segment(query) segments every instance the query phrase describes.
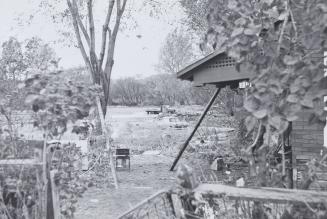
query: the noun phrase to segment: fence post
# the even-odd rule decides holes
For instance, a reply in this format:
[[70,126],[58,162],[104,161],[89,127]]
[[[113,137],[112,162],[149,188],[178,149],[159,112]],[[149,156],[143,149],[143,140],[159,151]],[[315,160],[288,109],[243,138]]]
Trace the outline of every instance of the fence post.
[[60,219],[60,209],[59,196],[59,192],[57,186],[56,186],[54,178],[56,173],[57,173],[57,170],[51,170],[50,173],[51,192],[52,197],[53,209],[53,214],[54,212],[53,218],[56,219]]

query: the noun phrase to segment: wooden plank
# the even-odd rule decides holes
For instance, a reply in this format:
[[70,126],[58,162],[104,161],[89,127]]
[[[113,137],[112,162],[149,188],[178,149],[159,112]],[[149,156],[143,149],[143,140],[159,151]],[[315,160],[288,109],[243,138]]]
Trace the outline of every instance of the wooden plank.
[[59,192],[57,187],[54,181],[54,177],[57,171],[56,170],[52,170],[51,172],[50,170],[50,179],[52,195],[53,209],[54,215],[54,219],[60,219],[60,207],[59,196]]
[[320,191],[288,189],[274,188],[245,188],[214,184],[202,184],[197,187],[194,191],[202,194],[207,194],[224,195],[229,198],[234,199],[253,200],[277,203],[298,202],[318,203],[322,203],[326,202],[327,198],[327,192]]
[[0,160],[0,165],[42,165],[42,162],[37,161],[39,160],[31,159],[2,159],[4,160]]

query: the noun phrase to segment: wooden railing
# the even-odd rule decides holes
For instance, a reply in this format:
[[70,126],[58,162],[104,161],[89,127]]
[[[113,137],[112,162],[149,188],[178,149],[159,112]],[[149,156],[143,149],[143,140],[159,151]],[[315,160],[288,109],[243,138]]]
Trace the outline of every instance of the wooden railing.
[[[145,200],[120,216],[119,219],[125,219],[154,218],[158,219],[175,218],[199,218],[203,219],[210,218],[232,218],[255,219],[260,219],[267,218],[271,219],[290,218],[290,215],[300,215],[304,218],[310,218],[315,219],[327,217],[327,192],[304,190],[297,190],[274,188],[245,188],[216,184],[201,184],[192,190],[168,191],[163,191],[156,194]],[[296,216],[293,218],[301,218]]]

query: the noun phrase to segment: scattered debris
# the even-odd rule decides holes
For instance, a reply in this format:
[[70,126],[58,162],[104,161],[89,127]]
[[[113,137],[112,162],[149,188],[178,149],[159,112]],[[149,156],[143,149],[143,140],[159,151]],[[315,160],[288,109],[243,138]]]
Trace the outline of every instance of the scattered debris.
[[143,155],[159,155],[161,152],[158,150],[151,150],[143,152]]
[[97,199],[90,199],[90,202],[94,203],[98,203],[100,201]]

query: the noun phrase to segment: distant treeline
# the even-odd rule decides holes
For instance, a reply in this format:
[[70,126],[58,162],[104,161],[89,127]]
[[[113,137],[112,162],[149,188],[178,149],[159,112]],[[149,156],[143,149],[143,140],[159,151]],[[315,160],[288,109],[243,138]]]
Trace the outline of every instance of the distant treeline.
[[138,79],[131,77],[114,80],[111,86],[111,104],[116,105],[125,105],[129,106],[136,105],[173,105],[178,104],[182,105],[197,104],[204,104],[208,102],[213,91],[214,87],[194,87],[190,82],[178,80],[174,74],[158,74],[142,79]]
[[[194,87],[190,82],[178,80],[175,74],[158,74],[143,78],[130,77],[112,80],[110,95],[110,105],[124,105],[128,106],[145,105],[170,105],[181,104],[179,105],[197,104],[202,105],[208,102],[215,88],[215,87],[206,86],[202,87]],[[73,80],[80,80],[91,83],[91,79],[87,71],[83,68],[74,68],[72,69],[65,70],[65,74]]]
[[[111,85],[110,96],[110,104],[113,105],[138,106],[147,105],[192,105],[190,104],[204,105],[208,103],[216,87],[207,85],[202,87],[194,87],[193,84],[187,81],[178,80],[175,74],[157,74],[144,78],[138,78],[130,77],[113,80]],[[216,101],[216,106],[218,106],[226,112],[231,114],[237,108],[242,106],[243,93],[240,89],[236,92],[228,88],[224,88],[219,94]],[[91,84],[91,79],[87,71],[83,68],[75,68],[64,71],[65,75],[73,80],[81,80]]]

